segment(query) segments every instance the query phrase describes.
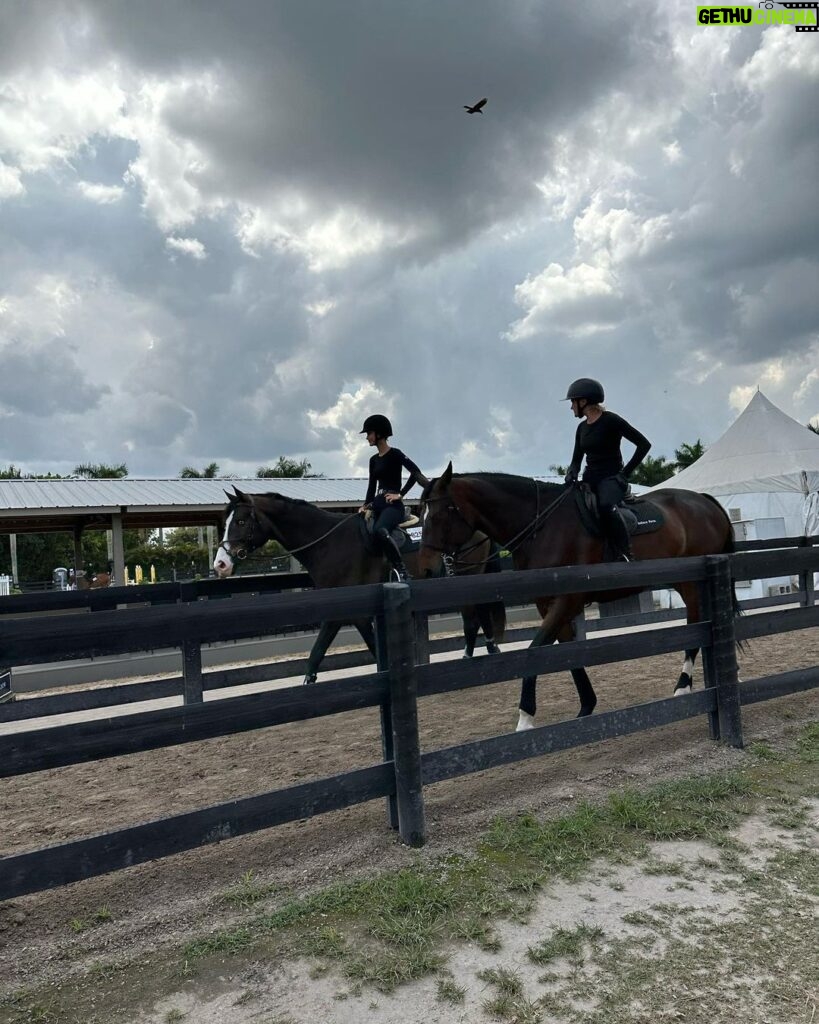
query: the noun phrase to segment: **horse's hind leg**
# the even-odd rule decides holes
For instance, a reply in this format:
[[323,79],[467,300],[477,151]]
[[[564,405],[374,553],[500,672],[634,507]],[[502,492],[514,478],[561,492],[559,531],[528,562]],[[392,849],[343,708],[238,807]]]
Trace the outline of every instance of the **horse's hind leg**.
[[682,670],[679,678],[675,686],[674,692],[674,696],[691,693],[693,688],[693,673],[694,665],[700,649],[685,649],[685,658]]
[[318,668],[327,651],[340,629],[342,623],[336,622],[323,622],[320,628],[308,657],[307,668],[303,682],[305,685],[317,682]]
[[[688,624],[692,624],[701,621],[701,614],[699,592],[695,583],[680,584],[677,589],[685,604]],[[691,693],[693,688],[693,670],[699,649],[685,649],[685,659],[680,676],[676,683],[674,690],[674,696]]]
[[[576,717],[585,717],[593,713],[597,703],[597,697],[585,668],[581,667],[569,670],[576,687],[580,701],[580,709]],[[566,624],[558,635],[558,642],[562,643],[576,639],[576,632],[574,620]]]

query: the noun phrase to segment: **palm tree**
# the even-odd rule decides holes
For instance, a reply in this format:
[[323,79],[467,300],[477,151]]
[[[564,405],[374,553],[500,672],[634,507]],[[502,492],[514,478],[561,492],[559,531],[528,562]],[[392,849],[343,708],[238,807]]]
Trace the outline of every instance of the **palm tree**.
[[180,472],[180,478],[201,478],[212,479],[217,477],[219,473],[219,466],[216,462],[212,462],[205,467],[202,471],[190,466],[184,466]]
[[686,468],[698,460],[705,452],[705,446],[699,437],[693,444],[687,443],[683,443],[675,451],[675,459],[677,468],[682,469]]
[[277,462],[271,467],[262,466],[257,469],[256,478],[272,478],[323,477],[323,474],[314,474],[310,472],[312,465],[307,459],[298,460],[279,455]]
[[128,473],[126,464],[122,463],[117,465],[101,464],[80,464],[75,467],[73,471],[74,476],[90,479],[115,479],[127,477]]

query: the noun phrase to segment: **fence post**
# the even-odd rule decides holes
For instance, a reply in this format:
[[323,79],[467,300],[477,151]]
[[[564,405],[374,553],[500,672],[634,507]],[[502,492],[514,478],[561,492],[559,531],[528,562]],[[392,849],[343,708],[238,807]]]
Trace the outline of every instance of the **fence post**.
[[[701,649],[701,653],[704,684],[705,688],[713,688],[717,686],[713,646],[709,644]],[[713,621],[711,590],[708,580],[697,583],[698,594],[701,612],[701,619]],[[710,738],[715,741],[720,740],[720,729],[718,708],[718,694],[714,693],[717,705],[714,710],[707,712]]]
[[430,659],[429,620],[427,614],[423,612],[413,613],[413,620],[415,639],[415,664],[421,665],[422,664],[429,665]]
[[734,622],[733,593],[730,556],[726,555],[706,555],[706,575],[709,611],[712,624],[712,640],[709,654],[710,670],[716,691],[719,726],[719,738],[727,744],[742,748],[743,743]]
[[201,645],[198,640],[185,639],[182,643],[183,665],[183,692],[184,704],[203,703],[203,691]]
[[421,760],[417,710],[417,683],[414,660],[414,636],[410,587],[403,583],[388,583],[383,585],[385,619],[391,704],[392,730],[399,832],[402,839],[408,846],[419,847],[425,843],[425,818],[421,770]]
[[[813,570],[807,569],[799,573],[799,589],[800,587],[799,602],[802,607],[811,607],[815,602],[815,597],[813,581]],[[798,545],[800,548],[812,546],[812,538],[804,536],[799,538]]]
[[[380,707],[382,754],[384,762],[392,762],[394,758],[392,727],[392,704],[389,694]],[[389,667],[389,657],[385,617],[382,613],[377,615],[374,622],[375,632],[377,668],[379,672],[387,672]],[[398,830],[399,822],[396,795],[392,793],[386,797],[386,807],[388,824],[391,829]]]

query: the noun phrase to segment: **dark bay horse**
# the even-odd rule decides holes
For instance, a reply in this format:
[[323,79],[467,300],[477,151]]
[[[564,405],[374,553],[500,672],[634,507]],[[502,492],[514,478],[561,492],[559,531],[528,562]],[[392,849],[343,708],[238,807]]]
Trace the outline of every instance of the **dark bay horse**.
[[[545,568],[603,562],[603,541],[591,535],[583,526],[574,500],[574,488],[501,473],[453,474],[451,462],[442,476],[427,488],[419,566],[422,574],[434,574],[443,553],[463,543],[477,529],[512,551],[515,569]],[[734,551],[732,526],[724,509],[711,496],[684,490],[668,489],[651,492],[650,501],[661,509],[665,522],[659,530],[632,537],[633,550],[637,559],[669,558],[724,553]],[[587,603],[617,599],[629,593],[621,590],[607,594],[566,594],[535,601],[543,620],[530,645],[538,646],[575,639],[573,621]],[[536,675],[523,678],[517,730],[533,728],[536,709]],[[579,717],[591,714],[598,700],[586,671],[580,667],[571,671],[580,699]],[[690,583],[676,587],[685,604],[689,624],[700,620],[698,585]],[[693,667],[698,650],[685,651],[685,663],[674,693],[691,692]],[[530,529],[538,521],[537,531]]]
[[[358,585],[383,582],[387,579],[388,568],[383,555],[369,553],[362,537],[360,515],[329,512],[301,499],[292,499],[276,493],[246,494],[234,487],[235,495],[228,494],[227,520],[224,535],[214,561],[214,569],[219,577],[232,575],[236,559],[241,559],[271,539],[278,541],[286,550],[297,555],[318,588]],[[500,601],[474,609],[464,609],[465,631],[474,626],[472,645],[477,634],[476,617],[485,630],[489,629],[486,646],[490,649],[503,639],[505,628],[505,607]],[[328,622],[322,624],[308,658],[305,683],[316,682],[319,665],[341,627],[340,623]],[[469,563],[458,567],[458,571],[486,571],[491,547],[490,539],[483,537],[469,555]],[[372,622],[368,619],[352,622],[375,658],[375,638]],[[418,552],[405,555],[405,563],[411,575],[418,574]]]

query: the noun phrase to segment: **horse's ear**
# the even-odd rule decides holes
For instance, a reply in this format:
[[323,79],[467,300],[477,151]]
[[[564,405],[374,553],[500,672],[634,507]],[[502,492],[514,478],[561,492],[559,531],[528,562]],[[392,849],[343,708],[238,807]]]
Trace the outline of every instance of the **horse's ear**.
[[440,478],[441,486],[448,486],[451,481],[453,473],[453,469],[451,459]]
[[230,504],[235,504],[237,501],[237,496],[228,492],[229,491],[222,489],[226,495]]
[[234,485],[235,498],[234,501],[239,502],[247,502],[247,497],[239,488]]

